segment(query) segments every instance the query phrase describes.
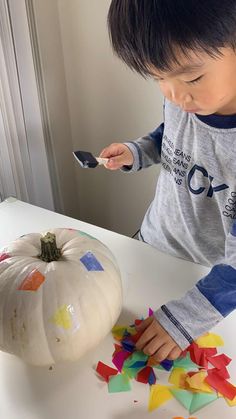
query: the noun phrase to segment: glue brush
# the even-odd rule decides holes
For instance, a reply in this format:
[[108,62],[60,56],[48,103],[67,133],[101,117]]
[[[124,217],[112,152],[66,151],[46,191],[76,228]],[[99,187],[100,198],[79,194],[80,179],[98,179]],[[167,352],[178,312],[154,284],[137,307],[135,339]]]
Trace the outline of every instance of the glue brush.
[[73,154],[76,159],[83,168],[94,168],[98,166],[99,165],[103,165],[108,163],[109,159],[107,158],[94,157],[92,154],[93,153],[82,151],[74,151]]

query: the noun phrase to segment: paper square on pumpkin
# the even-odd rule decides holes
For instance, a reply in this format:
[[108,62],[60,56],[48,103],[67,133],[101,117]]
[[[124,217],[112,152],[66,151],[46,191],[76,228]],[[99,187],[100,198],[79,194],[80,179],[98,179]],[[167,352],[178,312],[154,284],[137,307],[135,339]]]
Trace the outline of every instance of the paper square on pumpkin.
[[45,277],[36,269],[35,269],[29,274],[28,274],[18,288],[18,290],[29,291],[37,291],[38,289],[42,284],[45,280]]
[[90,271],[104,271],[104,270],[100,263],[92,252],[87,252],[80,260],[89,272]]

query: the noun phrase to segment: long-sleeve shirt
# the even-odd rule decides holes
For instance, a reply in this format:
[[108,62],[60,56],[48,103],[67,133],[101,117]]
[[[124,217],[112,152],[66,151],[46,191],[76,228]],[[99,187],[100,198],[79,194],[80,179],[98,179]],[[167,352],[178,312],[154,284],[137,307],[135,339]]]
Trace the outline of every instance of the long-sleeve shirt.
[[158,309],[153,315],[183,350],[195,339],[210,329],[236,308],[236,142],[236,115],[228,116],[216,115],[202,116],[185,112],[167,100],[164,107],[164,122],[152,133],[134,141],[125,143],[133,153],[134,161],[131,171],[136,171],[157,163],[161,163],[161,170],[158,178],[155,196],[145,215],[140,231],[140,236],[143,241],[164,252],[211,267],[209,274],[197,282],[181,299],[169,301]]

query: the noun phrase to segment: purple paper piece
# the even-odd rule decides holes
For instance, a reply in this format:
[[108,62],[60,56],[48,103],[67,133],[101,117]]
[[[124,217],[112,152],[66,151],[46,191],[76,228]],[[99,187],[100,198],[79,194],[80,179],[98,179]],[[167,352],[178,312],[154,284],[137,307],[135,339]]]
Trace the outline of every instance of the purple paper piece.
[[122,371],[123,365],[126,359],[130,356],[130,352],[128,352],[124,350],[117,352],[114,356],[112,360],[113,364],[115,365],[119,372],[121,372]]
[[160,364],[165,370],[170,371],[173,366],[173,361],[171,360],[165,359],[165,360],[160,363]]
[[150,307],[149,309],[149,316],[150,318],[153,314],[154,312]]

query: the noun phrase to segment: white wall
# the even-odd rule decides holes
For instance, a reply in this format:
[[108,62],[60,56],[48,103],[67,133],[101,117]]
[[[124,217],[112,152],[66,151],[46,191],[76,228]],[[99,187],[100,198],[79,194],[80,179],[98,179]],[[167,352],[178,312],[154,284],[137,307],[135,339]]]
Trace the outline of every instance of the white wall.
[[[135,138],[148,132],[158,125],[162,119],[162,98],[154,82],[144,80],[139,76],[133,73],[113,55],[108,36],[106,21],[110,0],[39,0],[35,0],[38,25],[45,27],[39,30],[43,56],[48,43],[51,43],[51,31],[54,32],[54,22],[57,8],[59,15],[59,22],[64,60],[64,66],[66,87],[65,108],[68,100],[69,114],[66,109],[66,125],[70,117],[70,128],[73,148],[90,151],[96,155],[107,145],[115,141],[124,141]],[[153,196],[154,192],[158,168],[156,167],[130,175],[119,172],[111,172],[99,167],[93,170],[85,170],[73,161],[69,161],[69,154],[66,163],[74,166],[77,185],[75,193],[78,197],[79,203],[78,218],[131,236],[138,228],[145,211]],[[45,71],[52,73],[56,80],[62,73],[62,69],[58,67],[59,63],[53,69],[48,65]],[[58,146],[63,157],[65,144],[61,142]],[[55,92],[50,92],[51,98],[55,94],[54,103],[57,107],[57,98]],[[59,50],[58,43],[55,47]],[[54,8],[54,15],[51,13]]]

